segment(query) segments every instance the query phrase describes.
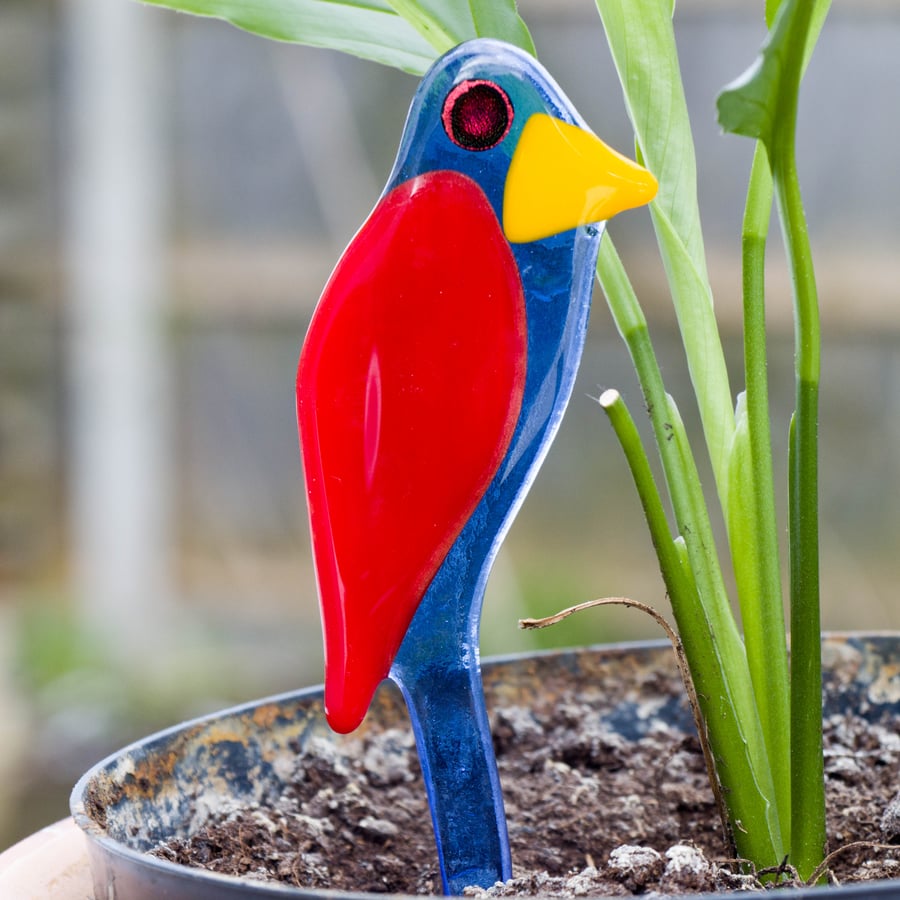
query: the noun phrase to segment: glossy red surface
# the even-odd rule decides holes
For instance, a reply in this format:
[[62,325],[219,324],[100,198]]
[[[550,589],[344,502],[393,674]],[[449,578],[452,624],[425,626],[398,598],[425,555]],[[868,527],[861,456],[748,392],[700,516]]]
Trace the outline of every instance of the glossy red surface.
[[302,351],[297,376],[298,415],[326,645],[326,709],[332,728],[348,732],[360,723],[376,686],[386,675],[423,594],[495,474],[512,437],[522,401],[527,355],[524,295],[514,259],[487,198],[473,180],[445,170],[421,175],[397,187],[381,201],[340,260],[319,302]]

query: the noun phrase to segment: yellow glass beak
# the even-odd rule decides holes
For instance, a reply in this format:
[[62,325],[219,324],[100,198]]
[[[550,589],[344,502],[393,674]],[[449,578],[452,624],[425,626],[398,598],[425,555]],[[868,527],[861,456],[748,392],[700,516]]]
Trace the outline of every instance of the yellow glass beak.
[[503,209],[503,228],[508,240],[515,243],[536,241],[581,225],[607,220],[619,212],[646,204],[656,195],[658,183],[649,171],[613,150],[591,133],[548,115],[535,113],[526,122],[511,161],[504,192]]

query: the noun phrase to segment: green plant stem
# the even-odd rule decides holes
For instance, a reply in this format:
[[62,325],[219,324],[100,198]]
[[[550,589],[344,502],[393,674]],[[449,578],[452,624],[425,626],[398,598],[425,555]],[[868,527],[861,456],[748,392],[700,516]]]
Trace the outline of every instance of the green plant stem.
[[[673,611],[702,707],[732,825],[733,835],[739,854],[761,865],[776,864],[783,858],[783,845],[777,810],[772,800],[774,788],[744,649],[723,584],[699,478],[678,411],[666,393],[653,350],[645,318],[618,255],[608,237],[602,242],[597,272],[616,324],[629,350],[642,387],[663,466],[680,536],[672,543],[682,561],[682,570],[690,573],[682,587],[669,588]],[[678,551],[682,539],[686,553]]]
[[822,724],[818,535],[818,395],[820,360],[820,334],[818,302],[810,247],[796,169],[796,129],[800,82],[830,5],[830,0],[768,0],[765,10],[769,32],[753,65],[721,92],[717,101],[720,122],[726,130],[761,140],[766,148],[793,282],[795,333],[795,410],[791,425],[789,447],[789,496],[791,643],[790,688],[791,745],[791,861],[805,879],[824,857],[825,829]]
[[796,408],[790,436],[789,473],[789,510],[791,617],[791,771],[793,804],[791,852],[793,864],[804,878],[822,861],[825,849],[825,814],[822,727],[821,631],[819,585],[818,470],[819,311],[808,236],[794,167],[776,169],[776,188],[794,281],[797,342],[795,349],[796,381]]
[[[818,392],[820,372],[820,329],[818,299],[810,245],[796,167],[795,136],[801,67],[793,67],[781,90],[776,127],[768,147],[782,229],[791,270],[794,297],[796,406],[791,432],[789,460],[789,505],[791,616],[791,761],[793,807],[791,861],[805,879],[822,860],[825,849],[825,813],[822,738],[821,629],[819,599],[818,472]],[[813,9],[812,3],[797,3],[790,27],[786,53],[804,55]]]
[[[817,537],[817,499],[811,487],[817,479],[817,460],[810,455],[816,443],[816,416],[818,388],[816,383],[801,381],[798,385],[797,409],[791,430],[790,472],[791,542],[793,549],[790,569],[791,587],[791,786],[793,802],[791,857],[793,864],[804,878],[822,861],[826,845],[822,721],[821,630],[819,606],[817,547],[809,546]],[[800,540],[793,538],[799,531]]]
[[606,390],[597,401],[608,417],[622,448],[636,487],[660,566],[661,573],[669,595],[679,597],[681,602],[688,602],[697,606],[696,587],[671,534],[663,503],[646,452],[634,421],[624,401],[618,391]]
[[735,441],[746,439],[746,454],[735,453],[740,470],[728,498],[729,534],[749,665],[776,791],[776,798],[785,846],[790,846],[791,806],[790,735],[790,682],[782,592],[775,502],[768,389],[765,302],[765,253],[773,200],[773,184],[764,145],[757,144],[750,177],[742,234],[742,260],[746,429],[739,428]]
[[683,537],[701,602],[720,623],[723,630],[736,630],[723,580],[700,480],[690,451],[685,455],[675,435],[676,422],[671,414],[673,405],[666,391],[650,338],[647,323],[623,265],[610,239],[607,235],[601,245],[598,267],[598,276],[616,324],[629,352],[641,386],[664,471],[679,534]]

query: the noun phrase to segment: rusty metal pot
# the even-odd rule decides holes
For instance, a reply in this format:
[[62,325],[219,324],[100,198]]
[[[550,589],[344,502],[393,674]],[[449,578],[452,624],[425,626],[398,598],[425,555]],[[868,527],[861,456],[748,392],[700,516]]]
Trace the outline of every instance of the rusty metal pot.
[[[131,745],[95,766],[80,779],[71,796],[71,808],[76,822],[88,836],[96,898],[106,900],[254,900],[277,898],[348,900],[375,895],[313,891],[225,876],[177,865],[145,853],[161,841],[192,833],[211,809],[256,799],[302,744],[315,735],[340,744],[344,738],[331,732],[324,720],[320,687],[259,701],[178,726]],[[535,654],[487,661],[483,667],[487,704],[535,704],[552,685],[575,674],[608,678],[612,666],[634,673],[635,669],[675,669],[670,647],[662,641]],[[829,636],[824,641],[826,714],[849,708],[874,720],[894,715],[900,729],[900,634]],[[661,717],[687,732],[694,727],[685,704],[648,705],[631,690],[625,692],[609,719],[626,738],[652,725],[652,717]],[[900,898],[900,879],[791,891],[791,898]],[[367,720],[407,728],[405,710],[397,692],[382,687]]]

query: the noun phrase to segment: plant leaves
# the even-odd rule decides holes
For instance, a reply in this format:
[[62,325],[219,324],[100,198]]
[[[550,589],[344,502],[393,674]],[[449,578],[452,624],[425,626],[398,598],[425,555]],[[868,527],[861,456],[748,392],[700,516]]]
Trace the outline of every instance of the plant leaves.
[[414,74],[422,74],[437,55],[436,50],[383,0],[369,0],[365,2],[317,0],[145,0],[151,4],[194,14],[224,19],[237,27],[267,38],[333,49],[403,69]]
[[516,45],[534,55],[535,49],[531,36],[523,20],[519,17],[514,0],[450,0],[389,0],[391,6],[442,53],[464,40],[476,37],[495,37]]
[[[815,0],[802,55],[793,51],[799,19],[803,13],[802,6],[811,0],[782,0],[775,13],[770,30],[760,49],[758,57],[744,73],[724,88],[717,99],[718,120],[724,131],[762,140],[771,151],[777,124],[782,120],[785,104],[791,102],[790,94],[805,70],[829,9],[831,0]],[[770,2],[767,6],[767,19],[776,5]],[[799,76],[796,70],[800,66]]]
[[704,432],[720,496],[726,491],[728,450],[734,425],[733,404],[725,362],[719,339],[708,275],[697,198],[696,160],[671,18],[671,4],[652,0],[596,0],[624,94],[626,106],[637,137],[639,157],[660,182],[659,194],[650,206],[701,414]]
[[727,509],[729,541],[741,613],[747,657],[775,789],[774,797],[785,846],[790,846],[790,749],[789,677],[774,521],[770,533],[765,533],[760,526],[768,525],[770,520],[760,514],[760,502],[764,507],[766,499],[756,494],[753,440],[746,392],[738,396],[736,407],[736,425],[730,457],[730,482]]
[[528,30],[516,11],[514,0],[443,0],[396,0],[390,3],[385,0],[145,0],[151,4],[190,13],[223,19],[240,28],[267,38],[336,50],[420,75],[424,73],[438,55],[458,43],[477,36],[490,36],[511,42],[533,53],[534,49]]

